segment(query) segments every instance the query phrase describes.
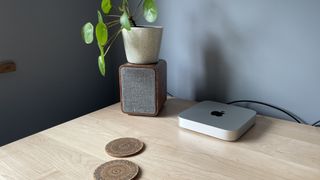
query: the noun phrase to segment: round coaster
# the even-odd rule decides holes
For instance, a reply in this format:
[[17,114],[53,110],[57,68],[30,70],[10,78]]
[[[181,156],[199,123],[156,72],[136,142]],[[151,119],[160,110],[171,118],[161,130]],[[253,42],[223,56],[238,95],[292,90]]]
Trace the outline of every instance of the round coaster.
[[144,144],[140,140],[133,138],[121,138],[114,140],[107,144],[105,148],[106,152],[111,156],[116,157],[125,157],[137,154],[139,152],[143,149]]
[[134,163],[130,161],[126,160],[114,160],[105,163],[101,165],[95,170],[94,175],[95,180],[131,180],[137,176],[139,171],[139,167]]

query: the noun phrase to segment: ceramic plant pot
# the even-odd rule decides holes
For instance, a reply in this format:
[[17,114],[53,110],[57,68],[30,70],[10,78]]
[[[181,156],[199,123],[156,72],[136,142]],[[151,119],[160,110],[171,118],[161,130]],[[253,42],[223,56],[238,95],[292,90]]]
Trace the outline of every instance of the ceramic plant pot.
[[139,64],[149,64],[158,62],[159,58],[158,59],[159,54],[162,36],[163,29],[162,27],[152,26],[142,26],[140,27],[131,27],[131,28],[130,32],[123,28],[122,32],[125,50],[126,55],[128,63]]

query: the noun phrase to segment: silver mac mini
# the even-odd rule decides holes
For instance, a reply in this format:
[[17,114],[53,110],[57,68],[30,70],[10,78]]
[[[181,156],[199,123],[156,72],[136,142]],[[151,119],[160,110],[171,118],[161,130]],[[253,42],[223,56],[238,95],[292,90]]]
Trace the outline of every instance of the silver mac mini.
[[256,112],[252,110],[236,106],[221,103],[210,101],[204,101],[195,105],[179,114],[179,126],[183,128],[198,132],[224,140],[229,141],[234,141],[238,139],[242,135],[252,126],[254,125],[255,121]]

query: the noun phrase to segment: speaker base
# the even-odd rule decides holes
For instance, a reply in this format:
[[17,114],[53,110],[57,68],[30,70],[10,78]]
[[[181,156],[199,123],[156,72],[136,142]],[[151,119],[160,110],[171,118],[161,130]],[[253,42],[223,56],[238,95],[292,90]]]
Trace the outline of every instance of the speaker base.
[[159,60],[157,63],[153,64],[140,65],[136,64],[132,64],[128,63],[120,66],[119,71],[120,94],[121,100],[121,108],[123,112],[132,115],[157,116],[167,98],[167,63],[163,60]]

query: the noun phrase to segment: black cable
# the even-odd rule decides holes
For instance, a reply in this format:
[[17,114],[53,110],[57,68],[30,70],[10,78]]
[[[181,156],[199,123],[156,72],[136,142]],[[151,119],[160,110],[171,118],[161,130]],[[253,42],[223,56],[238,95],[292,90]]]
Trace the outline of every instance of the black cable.
[[318,124],[320,121],[320,120],[312,124],[312,126],[319,127],[320,127],[320,124],[318,126]]
[[168,95],[172,97],[174,97],[171,93],[167,92]]
[[284,113],[289,116],[297,122],[300,123],[304,122],[300,119],[300,120],[290,113],[283,109],[275,106],[273,105],[258,101],[248,100],[240,100],[236,101],[233,101],[226,104],[244,103],[253,103],[262,105],[270,107],[278,110]]

